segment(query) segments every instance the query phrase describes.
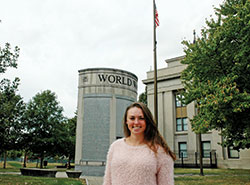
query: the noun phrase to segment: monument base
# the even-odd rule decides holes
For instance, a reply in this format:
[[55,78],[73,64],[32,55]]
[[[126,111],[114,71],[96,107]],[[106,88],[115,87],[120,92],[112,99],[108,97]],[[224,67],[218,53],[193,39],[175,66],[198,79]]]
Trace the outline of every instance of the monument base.
[[82,175],[85,176],[104,176],[105,166],[95,165],[75,165],[75,170],[78,171],[82,171]]

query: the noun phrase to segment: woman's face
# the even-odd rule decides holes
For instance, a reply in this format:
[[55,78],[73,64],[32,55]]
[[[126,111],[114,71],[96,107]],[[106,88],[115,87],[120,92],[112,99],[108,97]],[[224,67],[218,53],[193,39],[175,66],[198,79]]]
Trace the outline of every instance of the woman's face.
[[141,109],[136,107],[133,107],[129,109],[127,113],[127,119],[126,123],[128,126],[129,131],[130,129],[131,135],[144,135],[144,132],[146,128],[146,122],[143,113]]

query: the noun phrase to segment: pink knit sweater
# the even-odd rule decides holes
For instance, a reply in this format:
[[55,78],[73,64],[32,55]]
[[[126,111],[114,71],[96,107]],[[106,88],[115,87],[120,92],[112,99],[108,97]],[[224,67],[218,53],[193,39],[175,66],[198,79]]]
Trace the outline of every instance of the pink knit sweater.
[[115,141],[110,147],[107,157],[107,161],[103,185],[174,185],[173,170],[173,161],[171,157],[165,153],[165,152],[161,146],[158,150],[157,155],[146,145],[136,146],[127,145],[124,138]]

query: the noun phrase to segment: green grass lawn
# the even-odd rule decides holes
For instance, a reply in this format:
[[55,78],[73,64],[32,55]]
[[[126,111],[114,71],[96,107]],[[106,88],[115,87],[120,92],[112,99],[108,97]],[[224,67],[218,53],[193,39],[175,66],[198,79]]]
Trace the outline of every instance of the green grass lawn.
[[223,175],[220,175],[216,176],[202,176],[204,177],[199,176],[195,176],[179,177],[175,179],[175,185],[214,185],[250,185],[250,177],[244,176],[233,176]]
[[86,185],[84,180],[82,179],[65,178],[61,178],[43,177],[36,177],[17,175],[10,175],[0,174],[0,185]]
[[250,185],[250,170],[234,169],[204,169],[204,176],[200,176],[200,171],[201,170],[197,169],[176,168],[175,171],[175,175],[177,176],[175,179],[175,185],[197,185],[195,184],[202,185],[231,185]]
[[[205,169],[207,168],[203,169],[204,173],[204,175],[245,175],[250,176],[250,170],[240,169]],[[174,173],[178,175],[188,174],[195,175],[199,175],[200,173],[200,169],[184,168],[175,168]]]
[[[218,185],[250,185],[250,170],[234,169],[204,169],[204,176],[199,176],[200,170],[198,169],[176,168],[174,174],[175,172],[175,185]],[[32,177],[28,176],[17,175],[7,174],[0,174],[0,185],[29,185],[33,184],[38,185],[46,184],[49,185],[86,185],[83,179],[61,178]],[[0,173],[9,172],[19,172],[22,165],[20,162],[7,162],[7,168],[3,170],[3,164],[4,163],[0,162]],[[48,164],[48,168],[56,168],[56,166],[61,164],[56,163]],[[36,163],[28,163],[26,167],[36,167]],[[60,169],[60,171],[66,171],[66,169]]]
[[[0,176],[0,185],[32,185],[30,184],[37,185],[64,185],[86,185],[85,180],[83,179],[63,178],[43,177],[36,177],[26,176],[11,174],[6,174],[9,172],[20,172],[20,167],[21,169],[24,165],[20,162],[12,161],[8,161],[5,169],[3,169],[3,162],[0,162],[0,174],[1,172]],[[52,169],[57,167],[55,166],[61,165],[60,163],[48,163],[47,169],[48,168]],[[34,168],[36,167],[36,163],[27,163],[27,168]],[[62,168],[58,169],[56,170],[58,171],[65,171],[68,169]]]
[[[3,169],[3,162],[0,162],[0,174],[1,172],[0,176],[0,185],[86,185],[85,181],[86,180],[82,179],[65,178],[39,177],[25,176],[12,174],[8,174],[8,172],[20,172],[20,168],[22,168],[23,164],[19,162],[12,161],[8,161],[7,164],[6,169]],[[49,163],[47,167],[51,169],[56,168],[56,166],[61,165],[60,163]],[[36,167],[36,163],[27,163],[27,167],[30,168],[34,168]],[[66,171],[66,169],[60,169],[62,168],[56,170],[60,171]]]

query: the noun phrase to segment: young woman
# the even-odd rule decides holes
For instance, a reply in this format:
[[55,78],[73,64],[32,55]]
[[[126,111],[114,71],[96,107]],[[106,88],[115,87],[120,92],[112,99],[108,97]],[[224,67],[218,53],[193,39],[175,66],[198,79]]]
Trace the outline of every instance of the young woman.
[[174,184],[174,177],[173,170],[174,160],[176,159],[175,154],[171,151],[166,142],[160,134],[150,111],[143,103],[135,102],[126,109],[123,122],[125,138],[116,140],[110,147],[107,157],[107,161],[103,185],[170,185]]

